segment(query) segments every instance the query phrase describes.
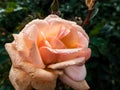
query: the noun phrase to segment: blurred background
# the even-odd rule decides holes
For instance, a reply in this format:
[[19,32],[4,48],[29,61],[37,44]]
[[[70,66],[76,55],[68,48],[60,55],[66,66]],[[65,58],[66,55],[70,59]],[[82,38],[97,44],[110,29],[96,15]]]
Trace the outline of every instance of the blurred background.
[[[97,0],[97,2],[95,5],[90,21],[88,25],[86,25],[85,29],[88,34],[90,38],[90,42],[89,46],[92,50],[92,55],[90,59],[86,63],[87,71],[87,75],[86,79],[91,88],[90,90],[120,90],[120,0]],[[4,44],[10,42],[13,40],[12,33],[16,33],[20,32],[25,25],[26,24],[32,20],[36,18],[43,18],[50,14],[51,12],[50,5],[51,7],[52,0],[0,0],[0,90],[14,90],[8,78],[9,71],[11,66],[11,62],[9,57],[6,51],[5,52]],[[59,8],[60,16],[65,19],[74,21],[81,25],[82,20],[84,20],[87,15],[88,11],[88,9],[85,4],[85,0],[59,0]],[[61,84],[58,79],[56,90],[72,90],[71,88]]]

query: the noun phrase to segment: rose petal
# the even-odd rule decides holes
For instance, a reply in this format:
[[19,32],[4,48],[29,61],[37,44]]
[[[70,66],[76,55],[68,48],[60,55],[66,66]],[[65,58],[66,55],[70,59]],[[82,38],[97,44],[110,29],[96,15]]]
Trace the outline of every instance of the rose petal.
[[34,74],[33,72],[31,83],[33,88],[35,88],[37,90],[54,90],[56,85],[56,80],[58,76],[58,72],[54,71],[56,70],[46,69],[38,69],[38,72],[37,70]]
[[42,58],[44,62],[44,63],[48,65],[49,64],[53,64],[59,62],[61,62],[76,58],[81,57],[85,57],[85,61],[86,60],[90,57],[91,52],[90,54],[90,49],[88,48],[83,49],[79,48],[75,49],[53,49],[46,47],[43,47],[39,48],[40,53]]
[[40,30],[38,31],[41,31],[45,33],[49,30],[49,24],[44,20],[38,19],[34,19],[36,20],[33,20],[27,24],[21,32],[22,33],[26,33],[32,37],[30,38],[34,38],[36,35],[34,33],[38,34],[37,33],[39,32],[34,29],[30,29],[31,26],[34,26]]
[[25,73],[27,72],[25,72],[20,69],[16,68],[13,66],[12,66],[9,74],[9,78],[11,82],[15,89],[16,90],[31,90],[32,88],[30,84],[31,82],[31,76],[30,78],[28,74]]
[[45,66],[45,64],[44,64],[40,55],[37,47],[36,44],[33,44],[33,45],[30,51],[29,50],[30,53],[28,58],[27,56],[28,60],[32,60],[31,61],[35,66],[40,67]]
[[84,48],[88,47],[88,41],[84,35],[80,32],[79,32],[73,28],[71,28],[70,33],[68,35],[61,39],[65,45],[69,48]]
[[[40,57],[37,56],[37,51],[34,51],[35,49],[34,47],[32,52],[31,50],[30,55],[27,59],[27,56],[25,59],[23,54],[25,54],[20,52],[21,51],[17,51],[17,50],[14,43],[8,43],[4,45],[6,46],[5,47],[12,61],[13,66],[18,67],[19,67],[20,62],[27,61],[25,62],[29,62],[33,64],[38,67],[43,68],[46,66],[44,65],[42,59],[41,61]],[[35,53],[34,54],[34,52],[35,52]],[[21,55],[22,55],[22,56],[21,57]],[[34,55],[34,56],[33,57],[33,55]]]
[[33,41],[29,39],[27,35],[23,34],[13,34],[13,36],[15,40],[14,39],[15,46],[17,50],[17,51],[21,51],[25,54],[24,55],[28,56],[29,55],[29,51],[32,46],[33,42]]
[[48,41],[51,46],[51,48],[56,49],[62,49],[66,48],[66,47],[62,41],[57,38],[53,37],[49,37],[51,38],[47,38]]
[[[79,48],[77,47],[81,48],[80,47],[84,48],[88,47],[88,40],[89,40],[88,36],[83,29],[74,22],[73,22],[66,20],[63,19],[55,15],[50,15],[46,18],[45,19],[49,24],[49,28],[50,28],[48,32],[47,37],[49,36],[53,36],[62,37],[59,39],[62,39],[63,43],[69,48]],[[69,30],[69,34],[68,32]]]
[[47,16],[44,20],[49,21],[53,19],[61,19],[59,16],[51,14],[52,15]]
[[8,43],[4,45],[6,46],[5,47],[11,59],[12,63],[14,67],[18,66],[18,65],[22,59],[14,46],[13,43]]
[[65,20],[61,18],[56,15],[49,15],[49,16],[45,18],[45,22],[46,20],[49,24],[49,29],[47,33],[48,38],[50,36],[54,36],[60,38],[60,39],[67,35],[70,31],[69,28],[70,30],[71,24],[76,24],[76,23],[71,21]]
[[73,25],[72,27],[79,32],[83,34],[85,38],[89,41],[89,38],[87,34],[83,28],[81,26],[77,25]]
[[72,80],[77,81],[84,80],[86,76],[86,70],[85,65],[80,66],[82,65],[74,65],[72,66],[66,67],[64,71],[65,74],[69,76],[67,77],[70,77]]
[[57,38],[61,39],[70,33],[70,30],[68,29],[63,26],[62,26],[57,35]]
[[[23,56],[22,58],[14,45],[14,41],[13,43],[9,43],[5,44],[5,47],[11,59],[13,67],[15,67],[16,69],[16,67],[23,70],[24,71],[28,73],[34,72],[36,68],[35,65],[34,65],[28,60],[23,60]],[[42,64],[38,67],[42,68],[46,67],[43,65],[42,67]]]
[[[38,48],[38,41],[37,41],[40,36],[42,37],[42,35],[40,35],[40,33],[39,29],[36,25],[32,24],[34,25],[29,26],[29,24],[25,29],[25,30],[24,32],[24,28],[22,32],[15,37],[16,47],[19,52],[20,52],[21,56],[24,56],[26,60],[31,60],[32,63],[37,66],[40,67],[41,63],[43,66],[43,62],[39,53]],[[30,27],[28,28],[27,29],[28,26]],[[25,49],[28,48],[29,47],[29,49]],[[20,46],[20,50],[19,48]]]
[[89,40],[89,37],[88,36],[81,26],[77,25],[76,22],[71,21],[67,20],[61,18],[56,15],[50,14],[52,15],[50,15],[44,19],[45,21],[50,22],[60,22],[64,24],[66,24],[73,27],[80,32]]
[[64,24],[60,22],[50,22],[49,25],[49,30],[48,30],[46,34],[45,32],[45,34],[47,38],[51,36],[54,37],[56,37],[60,39],[66,36],[70,31],[68,26],[66,25],[68,24]]
[[63,69],[69,66],[75,65],[79,65],[79,66],[84,64],[85,62],[85,58],[84,57],[80,57],[80,58],[71,59],[71,60],[58,63],[49,65],[48,68],[55,69]]
[[68,35],[61,39],[64,44],[69,48],[77,48],[79,43],[78,41],[79,41],[78,33],[74,30],[71,29],[69,34]]
[[[38,38],[38,48],[43,46],[46,46],[51,48],[52,47],[46,38],[45,34],[43,32],[40,32],[40,35],[41,37]],[[41,38],[42,38],[42,39]],[[40,39],[41,39],[41,40]]]
[[80,32],[78,32],[79,39],[78,43],[79,41],[78,47],[84,48],[88,48],[88,45],[89,43],[86,37],[84,37],[84,35]]
[[60,22],[64,24],[67,24],[72,25],[73,23],[73,25],[77,23],[72,21],[66,20],[61,18],[56,15],[50,14],[52,15],[47,16],[44,20],[48,22],[48,23],[52,22],[56,22],[54,23],[59,22]]
[[79,81],[75,81],[69,78],[67,75],[63,74],[60,76],[60,80],[64,83],[71,87],[75,90],[88,90],[89,88],[89,87],[86,81],[84,80],[77,82]]

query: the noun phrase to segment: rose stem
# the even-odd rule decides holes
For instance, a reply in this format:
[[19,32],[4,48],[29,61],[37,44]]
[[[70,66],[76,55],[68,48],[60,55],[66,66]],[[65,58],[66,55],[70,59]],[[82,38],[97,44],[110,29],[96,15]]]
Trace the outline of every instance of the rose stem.
[[[92,13],[94,10],[94,8],[90,9],[88,9],[88,13],[85,19],[82,24],[82,27],[85,28],[85,27],[89,22],[92,15]],[[95,0],[93,7],[95,6],[96,2]]]

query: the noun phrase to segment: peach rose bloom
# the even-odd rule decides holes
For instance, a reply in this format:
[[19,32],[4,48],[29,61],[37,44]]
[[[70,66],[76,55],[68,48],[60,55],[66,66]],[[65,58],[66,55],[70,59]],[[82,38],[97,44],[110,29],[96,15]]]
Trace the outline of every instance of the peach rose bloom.
[[15,40],[11,43],[6,43],[5,47],[11,59],[12,63],[12,65],[9,76],[11,82],[15,89],[16,90],[32,90],[32,88],[36,89],[37,90],[54,90],[56,86],[56,79],[58,78],[64,83],[76,90],[87,90],[89,87],[84,79],[85,79],[86,75],[86,69],[84,63],[85,65],[86,60],[88,60],[91,54],[91,50],[88,47],[89,42],[89,38],[81,26],[79,26],[74,22],[66,20],[61,18],[56,15],[50,15],[44,19],[36,19],[27,24],[19,34],[13,34]]

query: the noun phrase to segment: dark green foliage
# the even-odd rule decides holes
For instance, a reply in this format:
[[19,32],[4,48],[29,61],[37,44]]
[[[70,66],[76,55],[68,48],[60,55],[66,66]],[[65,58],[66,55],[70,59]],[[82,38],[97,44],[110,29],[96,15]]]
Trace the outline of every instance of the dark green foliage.
[[[120,69],[119,67],[120,63],[120,12],[120,1],[118,0],[97,0],[97,2],[95,6],[95,10],[93,12],[91,19],[89,23],[85,28],[86,31],[90,37],[90,44],[89,46],[92,50],[92,55],[90,59],[86,64],[87,69],[88,73],[86,79],[88,82],[91,88],[91,90],[120,90],[120,75],[119,77]],[[50,8],[52,1],[53,0],[1,0],[0,3],[0,90],[14,90],[9,81],[8,76],[11,65],[9,56],[8,55],[4,48],[4,44],[7,42],[11,42],[13,40],[12,33],[18,33],[24,26],[27,23],[33,19],[38,18],[43,18],[50,14]],[[61,17],[65,18],[66,19],[75,21],[79,24],[79,21],[76,21],[76,17],[81,17],[83,21],[84,20],[87,14],[87,8],[85,4],[84,0],[59,0],[59,9],[61,13]],[[73,89],[69,88],[58,82],[56,90],[71,90]]]

